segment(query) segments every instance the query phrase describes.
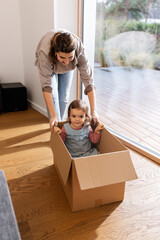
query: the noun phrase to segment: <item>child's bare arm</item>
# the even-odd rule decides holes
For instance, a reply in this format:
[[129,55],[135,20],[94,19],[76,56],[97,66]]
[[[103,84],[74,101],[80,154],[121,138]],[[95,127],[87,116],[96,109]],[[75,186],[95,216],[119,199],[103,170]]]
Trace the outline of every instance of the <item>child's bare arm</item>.
[[95,129],[95,132],[100,134],[101,130],[105,129],[104,128],[104,124],[102,122],[100,123],[99,123]]

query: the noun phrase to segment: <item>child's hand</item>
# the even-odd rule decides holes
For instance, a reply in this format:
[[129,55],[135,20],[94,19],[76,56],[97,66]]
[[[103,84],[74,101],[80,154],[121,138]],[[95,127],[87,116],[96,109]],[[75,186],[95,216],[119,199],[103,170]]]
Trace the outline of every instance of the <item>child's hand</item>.
[[62,131],[59,127],[55,126],[54,127],[54,133],[56,134],[60,134]]
[[96,134],[97,133],[101,133],[99,132],[104,129],[104,124],[101,122],[100,122],[95,129]]

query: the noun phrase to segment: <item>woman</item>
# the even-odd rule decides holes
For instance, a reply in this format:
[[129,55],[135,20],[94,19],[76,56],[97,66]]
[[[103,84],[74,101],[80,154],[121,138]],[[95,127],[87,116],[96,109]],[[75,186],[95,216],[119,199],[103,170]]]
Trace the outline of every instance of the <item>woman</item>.
[[85,93],[88,97],[90,105],[91,113],[95,123],[97,120],[97,115],[95,107],[95,95],[93,82],[92,71],[84,51],[84,48],[81,41],[77,36],[70,32],[65,30],[51,30],[45,34],[39,43],[36,52],[36,60],[35,65],[38,67],[41,84],[44,97],[48,109],[50,120],[50,127],[52,131],[54,125],[58,126],[57,125],[59,119],[60,122],[63,119],[69,98],[69,94],[73,75],[73,70],[77,67],[80,72],[81,81],[82,81],[85,87]]

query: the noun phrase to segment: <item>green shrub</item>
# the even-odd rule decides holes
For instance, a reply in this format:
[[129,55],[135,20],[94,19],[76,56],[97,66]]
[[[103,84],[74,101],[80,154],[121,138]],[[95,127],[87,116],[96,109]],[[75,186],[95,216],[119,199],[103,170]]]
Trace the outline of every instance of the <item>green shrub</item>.
[[141,22],[137,22],[136,25],[136,29],[134,30],[139,31],[144,31],[148,28],[147,27],[146,23]]
[[136,21],[128,21],[124,23],[123,24],[123,28],[121,28],[121,32],[132,31],[136,31]]
[[148,24],[147,29],[149,32],[153,34],[160,33],[160,24],[159,24],[151,23],[153,24]]
[[160,70],[160,54],[158,55],[152,55],[152,63],[153,61],[152,67],[153,69]]
[[[159,34],[160,32],[160,24],[154,23],[151,24],[144,22],[134,20],[130,20],[126,21],[122,20],[109,19],[107,20],[100,20],[96,22],[96,30],[95,49],[95,61],[99,63],[103,66],[107,66],[104,57],[104,44],[106,40],[111,38],[119,34],[120,33],[131,31],[140,31],[147,32],[153,34]],[[122,65],[128,64],[125,61],[124,56],[120,56],[118,61],[122,63]],[[160,44],[157,40],[157,43],[156,48],[153,54],[157,53],[158,54],[160,50]],[[139,62],[140,59],[138,57],[138,64],[139,68],[141,64]],[[135,62],[136,58],[132,61]],[[135,65],[135,63],[132,64]]]

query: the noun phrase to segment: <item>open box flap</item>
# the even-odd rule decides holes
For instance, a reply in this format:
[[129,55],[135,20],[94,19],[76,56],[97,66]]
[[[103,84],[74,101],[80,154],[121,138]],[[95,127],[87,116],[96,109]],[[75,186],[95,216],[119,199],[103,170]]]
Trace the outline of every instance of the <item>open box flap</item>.
[[73,163],[75,166],[76,171],[81,190],[84,190],[99,187],[118,183],[127,181],[132,180],[137,178],[137,176],[132,163],[129,152],[127,149],[126,151],[104,154],[103,154],[81,158],[74,159]]
[[98,145],[98,149],[100,152],[101,153],[108,153],[122,151],[128,150],[119,140],[106,129],[103,129],[101,133],[100,144]]
[[60,173],[64,184],[66,184],[68,177],[71,166],[72,159],[65,146],[62,140],[59,135],[52,132],[51,135],[50,143],[51,147],[54,157],[54,162]]

